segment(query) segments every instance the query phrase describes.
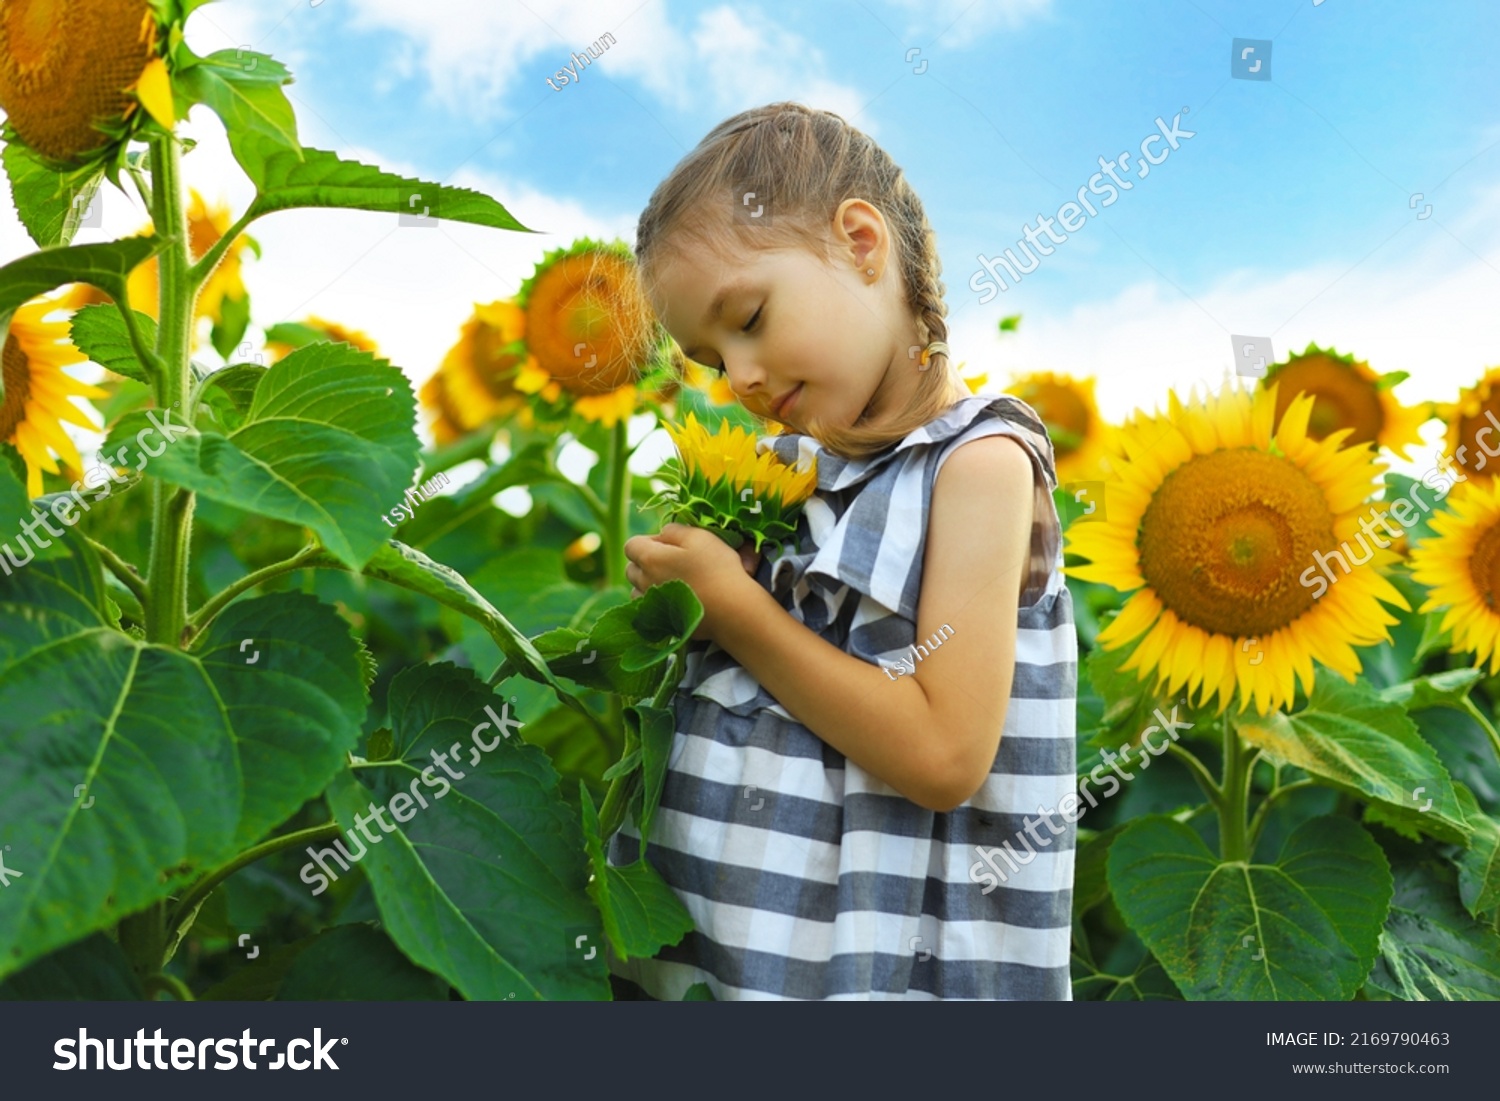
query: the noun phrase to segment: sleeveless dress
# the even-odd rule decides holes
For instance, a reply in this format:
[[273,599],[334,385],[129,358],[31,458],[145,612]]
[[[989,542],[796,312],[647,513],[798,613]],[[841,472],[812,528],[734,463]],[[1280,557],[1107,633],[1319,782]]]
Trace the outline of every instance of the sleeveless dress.
[[[922,808],[847,759],[791,716],[729,653],[711,642],[691,643],[673,705],[676,727],[663,792],[645,855],[693,915],[696,929],[652,958],[623,961],[607,952],[617,997],[679,1001],[693,983],[706,983],[716,999],[880,1000],[983,999],[1070,1000],[1070,933],[1076,826],[1055,808],[1075,787],[1077,646],[1069,592],[1063,581],[1059,523],[1050,492],[1055,482],[1052,447],[1036,414],[1017,398],[981,393],[961,400],[887,450],[863,460],[833,455],[804,433],[763,436],[756,445],[790,463],[815,455],[819,481],[782,556],[762,559],[756,578],[794,618],[842,650],[894,673],[900,659],[923,661],[945,636],[917,640],[915,624],[932,490],[940,467],[956,446],[986,435],[1017,439],[1032,459],[1035,493],[1030,576],[1022,596],[1013,686],[996,758],[986,782],[970,800],[946,814]],[[618,867],[639,858],[640,832],[628,820],[610,841],[607,860]]]

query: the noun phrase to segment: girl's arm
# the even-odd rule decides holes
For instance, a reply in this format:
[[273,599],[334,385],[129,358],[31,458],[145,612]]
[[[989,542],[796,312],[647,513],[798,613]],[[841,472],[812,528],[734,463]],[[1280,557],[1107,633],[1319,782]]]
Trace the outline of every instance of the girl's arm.
[[1034,493],[1032,463],[1020,444],[1001,435],[972,440],[956,448],[942,466],[933,490],[917,622],[918,643],[940,633],[947,641],[916,664],[916,671],[892,680],[886,669],[843,652],[791,617],[766,590],[747,577],[722,589],[709,632],[784,708],[823,740],[913,802],[946,813],[972,797],[987,777],[997,752],[1014,673],[1019,600],[1030,553]]

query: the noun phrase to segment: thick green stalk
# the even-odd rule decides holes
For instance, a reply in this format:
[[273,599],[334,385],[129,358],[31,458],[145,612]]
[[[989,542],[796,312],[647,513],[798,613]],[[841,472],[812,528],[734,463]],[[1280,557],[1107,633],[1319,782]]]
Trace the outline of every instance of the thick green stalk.
[[[166,241],[157,258],[160,289],[156,354],[159,368],[153,378],[157,406],[163,409],[178,407],[180,420],[190,422],[189,395],[191,330],[193,295],[188,279],[188,224],[182,190],[180,148],[170,135],[151,140],[152,212],[155,233]],[[153,483],[153,519],[146,613],[147,641],[169,647],[179,648],[187,614],[187,572],[193,496],[157,480]],[[120,943],[137,975],[144,981],[158,974],[168,955],[167,903],[160,901],[121,921]]]
[[1223,762],[1220,789],[1221,799],[1218,809],[1220,828],[1221,858],[1227,862],[1248,860],[1248,848],[1246,810],[1248,786],[1246,782],[1248,760],[1242,749],[1240,739],[1230,717],[1226,714],[1223,720]]
[[[162,367],[154,381],[158,408],[177,407],[179,420],[191,422],[192,410],[188,410],[193,293],[189,280],[188,223],[183,199],[179,145],[169,136],[151,141],[153,216],[155,232],[167,242],[157,255],[160,291],[157,354]],[[153,532],[148,580],[151,600],[147,609],[147,637],[150,642],[178,648],[187,618],[187,571],[193,507],[193,495],[157,481],[153,485]]]
[[607,583],[612,586],[628,585],[625,575],[627,562],[622,545],[629,537],[629,513],[630,505],[627,436],[628,426],[623,417],[613,428],[607,461],[608,487],[607,516],[603,535]]

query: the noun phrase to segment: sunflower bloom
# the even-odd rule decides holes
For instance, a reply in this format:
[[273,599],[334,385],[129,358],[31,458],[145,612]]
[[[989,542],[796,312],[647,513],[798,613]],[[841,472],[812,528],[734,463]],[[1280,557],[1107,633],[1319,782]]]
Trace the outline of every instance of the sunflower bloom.
[[524,313],[525,359],[517,369],[513,383],[518,391],[538,396],[547,406],[563,403],[584,418],[611,425],[629,416],[637,406],[642,369],[652,355],[660,336],[639,283],[632,253],[622,242],[607,244],[583,237],[570,246],[547,253],[517,294],[516,303]]
[[376,355],[380,353],[374,340],[361,331],[350,329],[335,322],[311,315],[302,321],[286,326],[294,331],[301,330],[302,342],[293,343],[268,337],[264,345],[270,362],[274,363],[306,343],[323,340],[348,343],[361,350]]
[[[194,348],[201,342],[196,323],[206,317],[216,324],[222,321],[224,300],[242,300],[248,293],[242,278],[242,256],[246,249],[255,247],[248,236],[242,234],[224,252],[218,264],[200,289],[194,308]],[[191,259],[198,259],[220,240],[232,223],[231,211],[226,204],[208,205],[196,190],[191,190],[188,214]],[[152,256],[131,270],[127,278],[127,292],[131,307],[156,319],[159,313],[158,257]],[[109,296],[90,284],[73,284],[65,300],[66,307],[76,309],[85,305],[110,302]],[[138,230],[139,235],[149,236],[155,233],[154,224],[148,223]]]
[[[1099,479],[1108,463],[1109,429],[1099,412],[1095,398],[1095,382],[1094,378],[1078,379],[1048,372],[1036,372],[1017,378],[1005,391],[1030,405],[1045,424],[1053,444],[1059,483]],[[975,394],[987,376],[981,376],[977,384],[969,384]]]
[[[1472,387],[1463,390],[1455,403],[1438,405],[1437,414],[1448,424],[1446,451],[1469,476],[1479,482],[1490,481],[1495,473],[1497,459],[1489,458],[1484,435],[1500,443],[1500,392],[1500,366],[1488,368],[1482,378]],[[1487,454],[1474,459],[1476,452],[1486,448]]]
[[107,391],[75,380],[63,371],[64,366],[86,361],[86,356],[68,341],[69,322],[42,320],[49,313],[65,306],[60,297],[34,299],[18,308],[13,316],[3,350],[4,397],[0,405],[0,441],[14,444],[27,464],[27,495],[34,498],[43,494],[42,471],[60,473],[54,453],[75,470],[84,466],[76,447],[61,427],[62,420],[97,432],[100,428],[70,401],[72,397],[107,398]]
[[1474,652],[1479,664],[1489,661],[1491,676],[1500,670],[1500,482],[1494,480],[1458,486],[1447,499],[1451,510],[1433,512],[1430,523],[1435,535],[1424,540],[1411,553],[1412,576],[1432,591],[1420,609],[1423,614],[1446,607],[1441,627],[1452,632],[1455,652]]
[[462,325],[458,342],[447,352],[437,371],[424,383],[419,395],[422,404],[438,413],[432,427],[438,444],[450,443],[485,424],[515,415],[527,428],[533,424],[524,391],[517,387],[516,374],[524,359],[525,315],[513,300],[502,300],[484,304],[475,303],[473,314]]
[[[1274,430],[1275,385],[1248,394],[1231,388],[1186,405],[1170,392],[1168,414],[1137,415],[1118,431],[1117,455],[1104,495],[1105,515],[1100,522],[1074,523],[1067,531],[1069,550],[1090,560],[1065,571],[1133,594],[1097,639],[1111,651],[1139,637],[1136,650],[1123,666],[1145,680],[1153,670],[1170,695],[1186,684],[1202,704],[1217,695],[1221,713],[1238,693],[1241,713],[1253,702],[1259,714],[1292,703],[1298,678],[1306,692],[1314,685],[1314,657],[1349,681],[1361,670],[1354,647],[1390,640],[1386,628],[1397,621],[1380,602],[1407,609],[1405,599],[1376,568],[1395,560],[1392,551],[1366,543],[1359,521],[1368,514],[1375,476],[1384,469],[1368,446],[1345,447],[1346,429],[1319,441],[1307,429],[1315,398],[1304,394],[1292,402]],[[1335,551],[1354,563],[1314,594],[1320,563],[1334,561]]]
[[171,115],[171,98],[163,61],[156,55],[157,25],[148,0],[9,0],[0,7],[0,104],[26,146],[59,162],[75,162],[124,136],[122,125],[142,102],[159,121]]
[[664,465],[659,474],[671,484],[646,505],[668,507],[668,519],[711,529],[736,548],[748,537],[758,552],[767,540],[778,544],[793,533],[795,517],[816,486],[816,463],[801,469],[784,464],[773,451],[757,452],[756,437],[747,430],[722,421],[713,435],[689,412],[685,425],[663,424],[677,446],[678,456]]
[[1342,429],[1351,429],[1345,444],[1371,444],[1389,449],[1404,459],[1410,459],[1405,448],[1421,442],[1419,429],[1432,415],[1428,404],[1405,407],[1391,395],[1392,386],[1404,376],[1378,376],[1365,362],[1310,343],[1305,350],[1270,368],[1262,385],[1279,385],[1276,414],[1278,421],[1299,393],[1312,394],[1314,403],[1307,430],[1314,439],[1322,439]]

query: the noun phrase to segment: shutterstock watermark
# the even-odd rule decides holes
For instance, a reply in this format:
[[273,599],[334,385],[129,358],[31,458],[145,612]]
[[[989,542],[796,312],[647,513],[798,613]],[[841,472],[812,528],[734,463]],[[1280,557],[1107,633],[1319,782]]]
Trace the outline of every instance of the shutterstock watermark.
[[[1352,567],[1366,565],[1374,555],[1374,547],[1388,548],[1438,502],[1442,501],[1457,483],[1469,480],[1462,471],[1470,468],[1466,460],[1469,450],[1468,444],[1459,444],[1452,456],[1445,453],[1402,496],[1373,503],[1367,515],[1359,520],[1361,532],[1355,540],[1364,552],[1363,557],[1357,556],[1348,540],[1342,540],[1338,550],[1313,552],[1314,562],[1298,576],[1303,588],[1316,588],[1312,599],[1319,600],[1338,579],[1351,573]],[[1500,442],[1492,447],[1484,437],[1500,438],[1500,420],[1486,408],[1485,417],[1492,423],[1478,429],[1475,435],[1476,450],[1473,471],[1483,470],[1491,458],[1500,457]],[[1431,504],[1419,490],[1424,486],[1433,491]],[[1343,573],[1337,576],[1329,566],[1336,561]],[[1378,527],[1392,538],[1386,539],[1372,530]]]
[[[1015,244],[1031,263],[1024,265],[1011,247],[992,259],[980,253],[976,258],[981,267],[972,274],[968,285],[971,290],[981,293],[979,304],[986,304],[999,293],[1011,289],[1000,269],[1009,276],[1011,283],[1018,283],[1023,276],[1037,270],[1043,257],[1053,255],[1054,245],[1066,242],[1068,233],[1077,232],[1085,225],[1084,212],[1095,217],[1099,212],[1088,198],[1089,194],[1102,197],[1099,207],[1108,207],[1118,201],[1120,191],[1133,189],[1133,183],[1117,174],[1117,168],[1128,172],[1131,151],[1118,153],[1117,160],[1108,160],[1101,154],[1098,159],[1100,169],[1077,191],[1076,200],[1061,204],[1054,217],[1035,216],[1039,226],[1023,225],[1023,238]],[[1153,166],[1163,163],[1171,153],[1179,148],[1179,139],[1191,139],[1196,132],[1180,128],[1182,116],[1190,110],[1185,106],[1168,125],[1160,116],[1154,120],[1160,133],[1152,133],[1140,142],[1137,178],[1145,179]],[[1151,146],[1159,142],[1159,156],[1153,156]],[[1066,231],[1059,235],[1052,228],[1055,222]],[[1040,236],[1044,231],[1051,244],[1041,241]],[[1106,174],[1113,183],[1103,182]],[[1037,250],[1034,255],[1027,242]]]
[[[981,893],[987,894],[1007,880],[1007,872],[995,861],[998,856],[1015,872],[1035,859],[1038,851],[1021,837],[1025,833],[1041,848],[1049,846],[1054,838],[1063,832],[1063,826],[1053,827],[1052,815],[1059,814],[1070,823],[1076,823],[1087,811],[1080,805],[1079,790],[1091,809],[1099,804],[1087,786],[1091,779],[1095,785],[1113,784],[1109,790],[1100,793],[1104,799],[1112,796],[1135,775],[1121,771],[1119,762],[1128,762],[1135,745],[1126,743],[1117,753],[1106,748],[1100,752],[1104,762],[1095,766],[1078,785],[1078,790],[1063,796],[1056,808],[1048,810],[1039,805],[1035,822],[1028,816],[1023,818],[1023,827],[1014,837],[1024,845],[1026,856],[1022,857],[1008,840],[998,847],[973,846],[979,857],[969,868],[969,879],[975,883],[987,882]],[[1178,730],[1192,727],[1193,723],[1177,720],[1177,707],[1173,706],[1170,718],[1157,708],[1153,711],[1157,722],[1146,727],[1139,739],[1150,755],[1141,754],[1141,770],[1148,768],[1152,758],[1163,754],[1178,737]],[[1158,745],[1150,739],[1151,734],[1158,731],[1166,733],[1170,741]],[[1046,824],[1050,837],[1040,837],[1036,827]],[[1120,777],[1099,774],[1107,767]]]
[[[74,510],[80,507],[84,513],[91,511],[91,502],[96,503],[112,495],[111,481],[126,484],[129,479],[119,474],[117,468],[126,467],[125,454],[130,445],[124,444],[107,464],[97,460],[67,491],[56,496],[49,507],[52,516],[69,527],[76,525],[82,515]],[[0,545],[0,569],[6,576],[34,560],[36,549],[50,548],[52,540],[41,535],[36,529],[41,524],[53,538],[61,538],[64,533],[53,526],[45,511],[33,505],[31,519],[23,522],[13,542],[26,554],[21,559],[9,540]],[[159,456],[181,436],[193,431],[189,426],[172,424],[173,408],[163,410],[151,409],[145,412],[151,426],[138,432],[135,473],[140,473],[152,458]],[[145,443],[146,438],[159,432],[164,441],[154,451]],[[102,488],[100,492],[86,499],[80,490]],[[28,546],[28,535],[34,546]]]
[[[369,814],[355,816],[355,829],[344,834],[353,844],[360,833],[373,845],[384,840],[379,832],[370,832],[370,823],[375,821],[386,834],[396,829],[382,817],[387,809],[398,824],[413,820],[418,809],[426,809],[430,804],[418,789],[420,785],[437,790],[433,800],[441,799],[453,789],[449,779],[437,774],[438,767],[453,781],[461,781],[467,773],[455,770],[448,765],[450,757],[455,764],[462,761],[461,742],[456,742],[444,752],[429,751],[434,763],[426,767],[410,783],[410,791],[396,792],[385,805],[378,806],[372,801],[368,806]],[[315,888],[311,893],[318,896],[340,877],[324,858],[332,857],[346,874],[368,851],[363,841],[358,841],[358,852],[354,853],[344,846],[342,839],[335,839],[332,848],[318,850],[309,845],[306,850],[312,859],[303,865],[299,874],[302,881]],[[511,735],[511,728],[520,729],[526,724],[510,717],[508,703],[502,706],[503,717],[495,713],[487,703],[483,710],[490,719],[476,725],[471,732],[470,767],[477,765],[482,754],[492,751]],[[486,744],[479,732],[491,727],[492,722],[500,733]]]

